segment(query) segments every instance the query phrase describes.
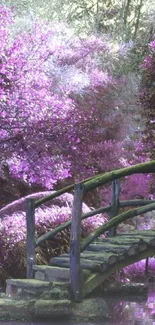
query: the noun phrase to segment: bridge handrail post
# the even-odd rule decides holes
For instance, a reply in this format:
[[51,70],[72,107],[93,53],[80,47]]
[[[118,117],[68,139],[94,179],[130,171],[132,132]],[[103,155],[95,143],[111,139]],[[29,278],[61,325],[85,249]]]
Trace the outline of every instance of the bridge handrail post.
[[33,279],[34,277],[33,265],[35,264],[35,202],[33,199],[29,198],[27,199],[26,200],[26,224],[27,230],[26,245],[27,263],[27,271],[26,273],[27,279]]
[[81,184],[76,184],[74,187],[74,198],[72,210],[71,232],[70,239],[70,280],[71,292],[72,300],[75,302],[80,302],[82,299],[82,274],[80,264],[80,250],[81,228],[81,224],[82,206],[82,202],[84,191],[83,185]]
[[[120,179],[116,179],[112,181],[112,189],[111,202],[110,204],[111,208],[109,214],[109,220],[116,216],[118,214],[119,210],[119,203],[120,187]],[[110,237],[116,236],[116,230],[117,226],[113,227],[109,230],[108,235]]]

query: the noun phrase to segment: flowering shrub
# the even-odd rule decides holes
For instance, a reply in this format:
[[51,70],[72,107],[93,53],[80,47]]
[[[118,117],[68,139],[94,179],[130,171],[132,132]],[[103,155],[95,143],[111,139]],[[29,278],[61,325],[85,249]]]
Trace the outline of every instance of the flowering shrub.
[[92,36],[88,38],[79,38],[63,24],[53,25],[47,22],[41,23],[33,20],[29,29],[21,32],[12,32],[15,28],[13,16],[10,10],[0,6],[0,16],[2,23],[0,27],[0,43],[1,47],[0,60],[0,144],[2,159],[8,163],[10,171],[14,177],[26,181],[30,186],[32,183],[41,185],[45,189],[51,189],[60,180],[68,179],[70,177],[77,180],[99,172],[110,170],[122,166],[120,158],[126,159],[131,153],[126,151],[124,140],[127,134],[128,130],[121,107],[116,105],[118,101],[115,97],[118,82],[112,76],[109,69],[105,69],[102,65],[103,57],[107,55],[109,48],[106,41]]
[[[88,145],[97,139],[102,119],[98,113],[99,109],[96,104],[99,91],[102,92],[103,101],[113,83],[111,75],[101,70],[97,62],[97,55],[108,50],[105,42],[94,37],[87,39],[81,39],[72,35],[64,25],[52,26],[47,23],[43,25],[38,22],[34,22],[31,29],[11,37],[9,28],[5,30],[6,37],[2,38],[5,21],[13,29],[13,17],[10,24],[11,13],[1,5],[0,12],[2,23],[0,34],[0,40],[3,44],[0,61],[0,124],[1,128],[0,135],[0,144],[4,159],[8,159],[10,170],[15,177],[21,178],[30,183],[38,183],[47,188],[52,188],[57,181],[71,176],[72,169],[76,174],[77,156],[79,156],[83,162],[82,170],[84,174],[89,174],[95,171],[88,160]],[[107,117],[111,113],[106,110]],[[93,97],[89,96],[94,91]]]
[[[148,160],[145,155],[143,151],[143,145],[139,140],[134,143],[130,142],[130,146],[126,144],[126,148],[122,147],[121,149],[121,143],[115,143],[115,141],[109,141],[106,147],[105,154],[105,160],[100,162],[101,167],[106,161],[106,167],[104,168],[105,172],[109,171],[109,167],[108,162],[109,160],[111,163],[111,170],[120,168],[124,167],[128,167],[134,164],[142,163]],[[120,200],[143,199],[154,199],[154,193],[150,193],[150,185],[152,181],[152,174],[134,174],[120,179]],[[111,184],[105,186],[98,189],[97,194],[95,193],[93,202],[95,206],[96,201],[102,206],[109,204],[111,197]],[[117,158],[117,152],[121,153],[118,163]],[[96,156],[97,154],[97,150],[99,154],[98,144],[96,145]],[[96,163],[97,161],[99,166],[99,155],[96,159]],[[100,150],[102,150],[102,146],[100,146]],[[93,160],[95,161],[95,156]]]
[[[129,282],[127,281],[144,282],[146,281],[145,268],[146,270],[146,261],[145,259],[128,266],[121,270],[120,274],[122,281]],[[155,275],[155,262],[154,258],[149,258],[149,263],[148,274],[147,278],[153,280]]]

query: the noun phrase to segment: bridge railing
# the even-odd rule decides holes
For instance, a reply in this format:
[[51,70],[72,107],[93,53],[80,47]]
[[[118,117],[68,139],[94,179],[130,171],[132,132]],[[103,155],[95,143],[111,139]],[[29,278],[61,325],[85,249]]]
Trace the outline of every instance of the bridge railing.
[[[138,215],[155,209],[155,201],[145,200],[141,200],[119,201],[120,185],[120,178],[138,173],[155,173],[155,161],[145,163],[136,165],[112,171],[113,172],[104,173],[87,179],[77,184],[70,185],[36,201],[32,199],[27,199],[26,202],[27,242],[26,246],[27,248],[27,278],[33,278],[33,266],[35,263],[35,247],[39,245],[44,241],[50,238],[60,231],[71,225],[70,246],[70,281],[73,300],[77,301],[81,301],[81,286],[80,251],[82,251],[98,237],[106,231],[109,230],[109,235],[116,235],[116,226],[121,222]],[[35,240],[35,209],[42,204],[71,190],[74,190],[74,198],[72,212],[72,220],[65,223],[59,226],[48,233]],[[82,215],[82,205],[83,197],[85,193],[102,185],[112,182],[112,196],[110,205],[102,208],[91,211],[89,213]],[[105,223],[88,236],[81,246],[81,220],[86,218],[104,212],[109,212],[109,221]],[[139,206],[141,205],[145,206],[132,210],[126,211],[118,215],[120,207],[135,206]]]

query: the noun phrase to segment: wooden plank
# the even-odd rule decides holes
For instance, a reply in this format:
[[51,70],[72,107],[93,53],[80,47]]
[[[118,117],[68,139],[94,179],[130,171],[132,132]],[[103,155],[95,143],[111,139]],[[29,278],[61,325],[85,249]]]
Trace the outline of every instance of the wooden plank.
[[155,239],[154,238],[148,239],[148,237],[146,237],[146,240],[141,236],[133,239],[133,237],[121,237],[117,236],[115,237],[107,238],[100,241],[98,241],[98,243],[89,246],[86,251],[90,251],[91,249],[97,252],[101,251],[108,252],[116,252],[121,255],[122,254],[126,254],[130,256],[135,255],[136,252],[139,251],[144,251],[146,248],[148,244],[152,246],[154,246]]
[[28,279],[32,279],[34,278],[34,274],[33,265],[37,264],[35,262],[35,209],[34,200],[29,198],[30,199],[26,199],[26,217],[27,235],[26,242],[27,260],[27,277]]
[[[80,263],[81,269],[91,270],[89,271],[94,272],[101,272],[107,269],[108,265],[102,265],[102,262],[97,260],[93,261],[91,260],[87,260],[83,258],[80,259]],[[60,257],[56,257],[51,259],[50,264],[52,266],[56,266],[60,267],[69,268],[69,258],[67,257],[63,257],[63,259],[60,255]]]
[[151,235],[151,237],[139,235],[140,236],[135,236],[135,240],[143,240],[143,242],[144,242],[151,245],[151,246],[155,246],[155,235],[153,238]]
[[[116,247],[124,247],[124,248],[128,253],[128,255],[134,255],[134,251],[136,252],[137,250],[142,251],[145,249],[146,249],[147,245],[149,244],[153,246],[154,242],[154,239],[149,240],[145,240],[143,237],[137,238],[133,238],[135,239],[129,237],[125,238],[126,237],[122,238],[117,236],[115,237],[111,237],[110,239],[110,243],[114,245],[116,245]],[[103,245],[105,245],[108,243],[103,242]],[[126,250],[125,248],[126,246]]]
[[[155,235],[154,237],[152,236],[148,237],[150,236],[146,236],[140,235],[134,236],[134,233],[133,236],[116,236],[116,241],[113,236],[112,239],[111,237],[109,244],[111,243],[112,245],[112,243],[115,244],[113,243],[120,245],[121,243],[121,245],[125,244],[124,245],[128,244],[133,243],[133,244],[139,241],[151,242],[151,241],[155,239]],[[104,243],[104,239],[102,243],[102,244],[106,244],[106,240]]]
[[82,301],[82,280],[81,278],[82,276],[80,264],[80,251],[81,229],[81,225],[82,205],[82,201],[84,192],[82,184],[76,184],[74,188],[74,198],[72,212],[71,232],[70,239],[70,276],[71,294],[73,301],[78,302]]
[[127,245],[119,245],[109,244],[105,243],[100,245],[101,244],[93,245],[93,244],[88,247],[86,251],[101,252],[105,252],[116,253],[121,255],[122,254],[134,255],[138,247],[138,245],[137,244]]
[[123,240],[124,242],[124,244],[131,242],[132,243],[136,243],[136,241],[139,241],[139,245],[141,240],[141,242],[144,242],[153,246],[155,246],[155,236],[144,236],[143,234],[135,235],[134,237],[134,233],[132,236],[132,232],[130,236],[117,236],[117,242],[118,240],[121,244]]
[[[119,209],[119,202],[120,186],[120,180],[118,179],[112,181],[112,190],[111,205],[110,203],[111,207],[109,214],[109,220],[118,215]],[[109,228],[108,235],[110,237],[116,236],[116,229],[117,227],[115,226],[110,229]]]
[[93,260],[95,263],[95,260],[101,261],[101,264],[108,264],[110,265],[115,263],[118,258],[118,254],[108,253],[102,253],[98,252],[98,253],[84,251],[86,252],[82,253],[81,254],[81,259],[83,256],[83,259]]
[[155,231],[151,230],[142,230],[140,231],[133,231],[129,233],[119,233],[118,236],[132,237],[135,236],[133,237],[138,236],[151,237],[155,237]]
[[[81,253],[80,257],[80,261],[83,263],[86,260],[88,260],[93,263],[97,263],[101,264],[103,263],[110,264],[110,260],[111,261],[115,260],[116,262],[116,257],[119,258],[119,254],[116,253],[118,252],[112,253],[100,252],[88,251],[83,252],[85,253]],[[68,254],[64,254],[59,257],[56,258],[60,260],[68,259],[69,258]],[[55,258],[54,257],[51,261],[52,264],[52,262]]]
[[134,244],[145,241],[142,239],[144,238],[129,237],[125,238],[127,237],[121,237],[117,236],[115,237],[111,237],[109,241],[109,239],[105,239],[101,240],[101,242],[103,245],[105,241],[105,243],[108,242],[112,244],[121,245],[125,246],[126,245],[132,245],[134,242]]
[[[104,253],[106,252],[100,253],[102,252],[85,251],[84,253],[81,253],[80,259],[81,263],[86,260],[90,260],[89,261],[91,265],[91,261],[93,265],[95,263],[103,264],[103,263],[107,264],[111,264],[116,261],[118,255],[116,251],[115,254],[111,253]],[[68,258],[68,257],[67,253],[66,256],[64,253],[64,255],[59,257],[59,259],[63,260]]]

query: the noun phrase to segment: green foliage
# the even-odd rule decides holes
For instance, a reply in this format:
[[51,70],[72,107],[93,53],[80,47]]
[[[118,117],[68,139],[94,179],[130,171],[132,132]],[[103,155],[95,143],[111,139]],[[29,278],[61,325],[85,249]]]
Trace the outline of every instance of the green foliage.
[[[137,42],[147,43],[153,35],[154,29],[153,20],[154,22],[155,8],[154,1],[150,0],[120,0],[108,0],[104,1],[100,0],[61,0],[46,0],[46,2],[43,0],[14,0],[13,5],[16,10],[17,16],[21,17],[27,15],[35,16],[40,19],[56,20],[61,21],[65,21],[79,33],[87,33],[92,32],[111,35],[115,39],[127,42],[132,39]],[[12,6],[12,0],[1,0],[0,3]]]
[[[100,0],[80,0],[76,1],[72,0],[52,0],[54,1],[48,0],[46,2],[43,0],[14,0],[13,4],[13,8],[16,14],[16,25],[18,30],[30,26],[32,20],[36,18],[40,20],[58,21],[67,23],[77,34],[81,36],[89,34],[99,34],[100,36],[107,35],[112,41],[114,46],[116,46],[115,42],[130,45],[133,41],[133,46],[127,58],[122,56],[118,59],[117,55],[114,53],[114,59],[113,63],[114,67],[114,73],[119,74],[127,74],[130,72],[137,71],[147,51],[147,45],[152,38],[155,31],[154,26],[155,8],[155,4],[153,0],[120,0],[108,0],[104,1]],[[0,0],[0,3],[10,7],[12,4],[12,0]]]

